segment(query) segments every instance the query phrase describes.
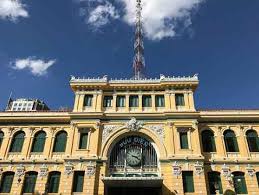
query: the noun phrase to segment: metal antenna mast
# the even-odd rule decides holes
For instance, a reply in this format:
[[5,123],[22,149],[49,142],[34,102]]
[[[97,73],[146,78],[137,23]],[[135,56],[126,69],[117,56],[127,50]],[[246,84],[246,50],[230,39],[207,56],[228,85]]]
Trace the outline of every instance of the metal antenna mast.
[[135,54],[133,63],[134,75],[134,79],[139,79],[144,78],[144,74],[143,73],[145,66],[144,51],[143,38],[142,27],[142,23],[141,19],[142,19],[141,13],[142,9],[141,0],[135,0],[137,1],[136,10],[136,14],[135,35],[134,52]]

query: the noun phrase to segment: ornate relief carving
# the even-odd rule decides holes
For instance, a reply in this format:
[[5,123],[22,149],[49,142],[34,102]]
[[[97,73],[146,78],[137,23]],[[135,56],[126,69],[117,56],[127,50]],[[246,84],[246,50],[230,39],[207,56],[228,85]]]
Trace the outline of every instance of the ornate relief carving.
[[95,174],[95,172],[96,168],[95,163],[94,164],[91,160],[87,165],[86,167],[86,171],[84,172],[86,172],[86,176],[91,176]]
[[112,132],[113,132],[121,126],[115,125],[104,125],[103,129],[102,138],[102,143],[104,143]]
[[201,175],[203,172],[203,163],[197,161],[194,165],[196,175]]
[[144,123],[141,121],[137,121],[136,118],[132,117],[134,118],[130,118],[132,119],[126,123],[125,126],[125,127],[131,131],[138,131],[143,127]]
[[250,177],[253,177],[255,175],[255,171],[253,167],[249,164],[248,164],[246,168],[247,172]]
[[175,161],[172,166],[173,168],[173,175],[178,176],[182,175],[181,174],[181,167],[177,161]]
[[46,177],[48,172],[48,168],[46,164],[42,164],[41,168],[40,166],[39,176],[42,177]]
[[145,127],[147,127],[147,128],[151,130],[159,136],[161,140],[163,140],[165,136],[164,125],[150,125]]
[[25,171],[25,168],[23,164],[20,164],[16,169],[16,175],[19,177],[23,176]]
[[69,175],[73,173],[73,168],[74,168],[73,164],[69,161],[65,164],[65,174],[69,176]]

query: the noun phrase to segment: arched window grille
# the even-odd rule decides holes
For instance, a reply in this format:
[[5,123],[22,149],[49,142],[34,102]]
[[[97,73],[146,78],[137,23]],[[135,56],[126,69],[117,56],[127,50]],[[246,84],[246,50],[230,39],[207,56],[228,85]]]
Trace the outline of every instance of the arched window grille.
[[65,131],[61,131],[57,133],[54,144],[53,152],[65,152],[66,148],[67,138],[67,133]]
[[247,189],[246,183],[245,179],[244,174],[243,172],[234,172],[232,173],[234,177],[233,178],[233,182],[236,194],[248,194]]
[[216,148],[214,136],[213,132],[209,130],[205,130],[203,131],[202,132],[202,138],[203,152],[216,152]]
[[44,131],[40,131],[36,133],[34,137],[32,147],[31,152],[43,152],[44,150],[45,143],[46,137],[46,133]]
[[4,136],[4,134],[1,130],[0,133],[0,149],[1,147],[3,142]]
[[13,184],[14,172],[4,172],[2,175],[0,187],[0,193],[9,193],[11,192],[12,184]]
[[246,137],[249,148],[249,151],[252,152],[259,152],[259,140],[257,132],[254,130],[248,130],[246,133]]
[[22,188],[23,193],[34,193],[35,189],[36,182],[38,173],[33,171],[29,172],[28,171],[25,175],[23,186],[23,190]]
[[227,153],[228,152],[239,152],[239,149],[236,136],[234,132],[231,130],[226,130],[224,133],[224,139]]
[[209,186],[210,194],[217,194],[217,192],[220,192],[218,193],[223,194],[221,179],[220,174],[219,172],[211,171],[212,172],[208,172],[208,178]]
[[20,131],[16,133],[15,134],[13,137],[10,148],[10,152],[21,152],[23,147],[24,140],[25,134],[23,131]]
[[140,172],[145,173],[150,173],[151,174],[157,171],[157,155],[155,150],[151,142],[150,142],[146,139],[139,136],[129,136],[124,138],[117,143],[116,143],[111,152],[109,160],[109,164],[110,172],[113,173],[123,173],[127,172],[129,175],[132,171],[132,174]]

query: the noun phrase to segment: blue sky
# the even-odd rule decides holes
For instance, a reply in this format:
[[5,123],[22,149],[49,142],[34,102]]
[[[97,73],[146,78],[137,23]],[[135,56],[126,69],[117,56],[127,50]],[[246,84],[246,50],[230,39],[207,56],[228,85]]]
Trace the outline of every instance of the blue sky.
[[[132,77],[133,42],[132,11],[132,3],[128,0],[43,0],[18,0],[16,5],[8,4],[8,0],[0,0],[0,81],[1,85],[0,96],[0,109],[4,108],[11,90],[16,98],[20,97],[37,98],[44,100],[51,108],[56,109],[62,106],[73,106],[73,94],[69,86],[70,75],[92,77],[102,76],[106,74],[113,78]],[[259,0],[189,0],[182,4],[175,0],[161,0],[163,5],[157,4],[157,0],[144,0],[143,14],[145,35],[145,47],[146,73],[148,77],[159,77],[160,73],[170,76],[186,76],[199,73],[200,84],[196,92],[196,107],[200,109],[209,108],[259,108]]]

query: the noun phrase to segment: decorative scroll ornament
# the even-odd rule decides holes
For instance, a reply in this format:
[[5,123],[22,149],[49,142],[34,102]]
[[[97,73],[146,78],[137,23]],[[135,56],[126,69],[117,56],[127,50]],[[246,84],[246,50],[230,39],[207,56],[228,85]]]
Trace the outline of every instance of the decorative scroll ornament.
[[130,130],[131,131],[138,131],[142,128],[144,123],[141,121],[137,121],[136,118],[132,117],[134,118],[130,118],[132,119],[125,124],[126,128]]
[[41,168],[40,166],[39,176],[43,178],[44,177],[46,177],[48,173],[48,168],[46,164],[42,164]]
[[177,161],[175,161],[172,166],[173,168],[173,175],[178,176],[182,175],[181,174],[181,167]]
[[65,173],[66,175],[70,175],[73,171],[74,166],[73,165],[72,163],[68,161],[65,165]]
[[116,130],[119,126],[117,125],[104,125],[103,129],[102,138],[102,143],[104,143],[112,132]]
[[91,176],[95,174],[96,168],[95,164],[91,161],[87,164],[86,171],[86,176]]
[[161,140],[163,140],[165,136],[164,125],[149,125],[151,126],[146,126],[147,128],[151,130],[159,136]]
[[250,177],[253,177],[255,173],[255,171],[253,167],[249,164],[248,164],[246,168],[247,172]]
[[16,175],[19,177],[23,176],[25,172],[25,168],[24,165],[20,164],[16,169]]
[[194,165],[195,169],[196,176],[197,175],[201,175],[203,172],[203,163],[197,161]]

